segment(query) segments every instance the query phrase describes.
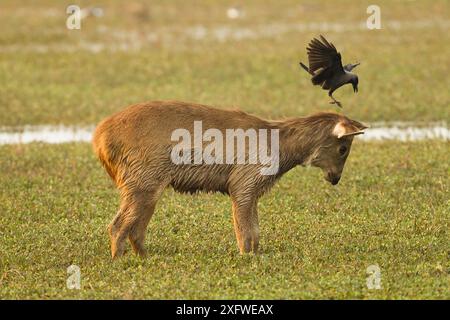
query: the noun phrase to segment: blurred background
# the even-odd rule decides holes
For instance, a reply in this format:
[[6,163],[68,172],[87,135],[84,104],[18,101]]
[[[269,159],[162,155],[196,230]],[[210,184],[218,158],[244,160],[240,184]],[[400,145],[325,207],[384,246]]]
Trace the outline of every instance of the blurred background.
[[[295,1],[291,0],[247,1],[200,0],[184,1],[53,1],[49,0],[25,1],[2,0],[0,6],[0,125],[49,124],[94,124],[104,117],[128,104],[150,100],[173,99],[223,106],[238,106],[244,110],[268,117],[294,116],[336,108],[330,105],[326,92],[312,86],[306,73],[299,68],[298,61],[307,61],[306,46],[312,37],[322,34],[341,51],[343,63],[362,62],[356,70],[360,78],[360,92],[354,95],[350,85],[336,92],[336,98],[343,102],[345,114],[363,121],[434,121],[450,119],[449,71],[450,65],[450,6],[448,0],[392,1],[376,1],[381,10],[381,30],[367,30],[367,8],[374,1]],[[81,30],[66,29],[67,7],[76,3],[82,10]]]

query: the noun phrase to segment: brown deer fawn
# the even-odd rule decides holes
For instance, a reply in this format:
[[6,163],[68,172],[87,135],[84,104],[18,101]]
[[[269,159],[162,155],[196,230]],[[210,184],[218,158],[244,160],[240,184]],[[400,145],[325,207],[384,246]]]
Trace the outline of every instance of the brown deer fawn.
[[[124,252],[127,237],[138,255],[145,255],[144,241],[146,229],[162,191],[169,186],[180,192],[221,192],[231,196],[234,226],[240,253],[258,252],[259,230],[257,207],[258,199],[285,173],[297,165],[309,165],[321,168],[327,181],[334,185],[339,182],[354,136],[362,133],[366,126],[337,113],[320,113],[309,116],[281,121],[264,120],[240,111],[223,110],[197,104],[172,101],[156,101],[129,106],[124,110],[102,121],[96,128],[93,139],[94,151],[120,191],[121,203],[118,212],[108,227],[111,243],[112,258],[121,256]],[[218,140],[227,137],[226,142]]]

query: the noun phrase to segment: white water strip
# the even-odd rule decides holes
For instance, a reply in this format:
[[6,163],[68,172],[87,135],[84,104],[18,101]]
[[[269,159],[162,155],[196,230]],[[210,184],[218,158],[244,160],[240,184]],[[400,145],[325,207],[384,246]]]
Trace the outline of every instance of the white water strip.
[[[59,42],[47,44],[33,42],[20,44],[6,45],[0,45],[0,53],[31,52],[39,53],[58,52],[65,52],[69,53],[83,51],[98,53],[105,51],[112,52],[134,52],[150,48],[155,44],[172,48],[184,43],[190,45],[194,42],[202,41],[211,42],[248,41],[262,39],[278,38],[290,33],[319,32],[334,32],[339,33],[355,31],[368,31],[366,22],[349,22],[345,23],[331,22],[288,23],[282,22],[270,22],[272,23],[243,26],[238,26],[232,23],[212,26],[196,25],[184,27],[163,27],[145,31],[139,30],[125,30],[115,29],[104,26],[98,27],[96,31],[101,40],[93,42],[83,40],[75,43]],[[406,31],[428,29],[448,31],[450,27],[450,19],[436,19],[432,20],[416,20],[412,21],[402,20],[383,21],[383,29],[395,31]],[[64,38],[66,34],[63,28],[60,35]]]
[[435,126],[431,127],[372,127],[365,130],[365,134],[361,135],[360,138],[365,141],[379,141],[386,140],[409,141],[432,140],[443,140],[445,141],[450,140],[450,130],[445,126]]
[[[15,144],[26,144],[34,142],[39,142],[53,144],[76,142],[91,142],[94,126],[79,127],[71,126],[62,126],[40,125],[38,126],[10,127],[0,127],[0,145]],[[372,124],[371,128],[365,130],[365,134],[358,137],[364,141],[384,141],[388,140],[407,141],[436,140],[441,140],[446,141],[450,140],[450,131],[445,123],[439,123],[424,125],[415,125],[412,123],[406,123],[396,122],[394,123]]]
[[55,144],[74,142],[87,142],[91,141],[94,128],[93,126],[87,127],[64,126],[40,125],[34,126],[28,125],[23,127],[0,127],[0,145],[11,144],[25,144],[35,142],[41,142]]

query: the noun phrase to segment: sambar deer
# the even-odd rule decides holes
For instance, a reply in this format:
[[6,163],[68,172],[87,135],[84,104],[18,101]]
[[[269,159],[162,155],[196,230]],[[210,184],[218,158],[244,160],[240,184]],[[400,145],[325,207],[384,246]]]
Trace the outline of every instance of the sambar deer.
[[[240,111],[218,109],[203,105],[173,101],[154,101],[130,106],[102,121],[96,128],[93,139],[94,151],[120,191],[121,203],[118,212],[108,227],[111,243],[112,258],[120,257],[124,252],[127,237],[138,255],[145,255],[144,240],[148,223],[154,212],[156,203],[164,189],[169,186],[180,192],[221,192],[231,196],[234,226],[240,253],[258,252],[259,230],[257,207],[258,200],[286,172],[298,165],[309,165],[321,168],[327,181],[334,185],[339,182],[354,136],[362,133],[366,126],[337,113],[319,113],[306,117],[277,121],[264,120]],[[223,143],[216,144],[210,154],[217,157],[212,161],[204,160],[196,148],[206,148],[214,139],[228,135],[230,129],[240,130],[246,136],[241,140],[246,146],[235,145],[225,152],[239,151],[224,162],[219,156],[223,152],[217,146],[224,148]],[[244,161],[232,163],[243,153],[246,159],[252,158],[251,143],[245,144],[251,137],[250,130],[274,131],[276,139],[263,146],[264,138],[257,142],[266,153],[270,149],[272,153],[265,161],[255,162]],[[202,126],[203,140],[199,142],[198,137],[188,136],[188,140],[196,140],[197,145],[186,144],[174,153],[175,146],[180,147],[179,139],[174,141],[174,133],[181,129],[193,134],[195,125],[200,122]],[[174,157],[180,150],[185,154],[183,160],[197,158],[197,162],[175,162]],[[262,172],[269,166],[276,169],[271,172]],[[205,137],[207,132],[214,134]]]

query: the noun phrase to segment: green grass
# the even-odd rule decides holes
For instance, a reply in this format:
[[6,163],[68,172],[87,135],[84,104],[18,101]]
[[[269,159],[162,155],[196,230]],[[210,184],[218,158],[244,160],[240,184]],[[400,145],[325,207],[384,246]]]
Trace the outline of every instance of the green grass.
[[[336,188],[324,181],[318,169],[299,168],[289,172],[259,204],[262,239],[262,255],[239,256],[232,227],[229,198],[222,195],[206,195],[188,196],[166,191],[149,226],[146,242],[150,255],[144,260],[133,255],[130,249],[126,256],[115,262],[111,261],[106,227],[117,209],[118,195],[87,144],[6,146],[0,148],[2,192],[0,198],[0,298],[7,298],[233,298],[273,298],[277,299],[308,298],[449,298],[450,270],[449,256],[450,226],[449,178],[448,163],[449,145],[443,142],[411,143],[355,143],[341,182]],[[382,275],[382,290],[366,289],[366,268],[372,264],[379,264]],[[66,290],[67,267],[72,264],[81,266],[82,290]]]
[[[449,143],[436,141],[415,143],[356,143],[339,186],[333,187],[326,183],[318,170],[298,168],[286,175],[260,203],[262,254],[257,256],[239,256],[234,237],[229,199],[222,195],[200,195],[193,197],[166,191],[150,224],[146,243],[150,254],[145,261],[130,254],[113,263],[110,258],[106,227],[117,210],[118,195],[87,144],[0,146],[0,298],[278,298],[428,298],[450,299],[450,256]],[[290,31],[271,37],[221,42],[211,38],[196,40],[184,35],[189,28],[202,26],[209,32],[223,28],[257,30],[269,26],[290,26],[301,23],[324,22],[352,25],[364,22],[367,17],[366,8],[372,1],[340,1],[254,0],[244,1],[245,19],[231,21],[226,18],[225,10],[236,1],[217,0],[173,1],[158,0],[146,5],[141,1],[77,1],[81,7],[94,4],[105,8],[105,17],[84,19],[80,32],[65,29],[66,7],[74,1],[47,0],[27,1],[2,0],[0,6],[0,127],[39,124],[91,125],[129,104],[150,100],[173,99],[240,108],[264,117],[298,116],[331,109],[326,92],[312,86],[306,74],[299,69],[298,62],[306,60],[305,46],[319,31]],[[449,2],[445,0],[401,1],[379,0],[383,29],[378,31],[323,32],[342,52],[344,62],[363,62],[356,70],[360,78],[360,91],[356,96],[349,85],[336,92],[336,97],[343,102],[345,115],[365,122],[397,120],[419,122],[450,120],[449,76],[450,36],[448,25]],[[381,268],[382,290],[366,289],[366,267],[377,263]],[[66,290],[67,268],[72,263],[81,267],[82,290]],[[104,46],[106,50],[94,53],[84,48],[91,44]],[[388,27],[393,22],[413,25],[398,30]],[[154,42],[145,40],[155,32],[162,40]],[[111,50],[120,45],[130,45],[130,50]],[[413,26],[420,21],[432,24],[422,28]]]
[[[103,19],[87,18],[78,32],[65,29],[65,7],[71,1],[45,1],[29,2],[19,8],[16,1],[7,0],[0,3],[0,125],[16,125],[49,123],[92,124],[129,104],[149,100],[174,99],[226,106],[238,106],[243,109],[267,117],[297,116],[317,111],[332,109],[326,92],[311,84],[306,73],[299,68],[298,62],[306,59],[305,45],[320,31],[287,32],[277,36],[238,41],[196,40],[182,35],[184,30],[200,25],[211,31],[219,27],[257,29],[266,26],[318,22],[326,22],[353,25],[364,22],[367,18],[366,9],[370,1],[353,2],[341,0],[337,6],[334,1],[305,1],[302,5],[297,1],[249,1],[244,7],[247,16],[239,22],[226,19],[226,10],[232,1],[155,1],[145,7],[130,3],[98,1],[106,11]],[[357,70],[360,77],[360,92],[355,96],[350,86],[341,89],[335,94],[344,104],[346,114],[363,121],[400,120],[419,121],[450,120],[450,110],[448,66],[450,53],[450,35],[444,21],[448,24],[449,1],[378,1],[382,11],[382,30],[372,31],[362,29],[348,32],[323,32],[342,52],[344,62],[363,62]],[[109,48],[114,45],[129,44],[131,49],[118,52],[107,50],[95,53],[84,50],[82,45],[91,43],[103,45]],[[437,24],[426,28],[405,27],[399,30],[389,28],[389,22],[404,23],[433,22]],[[167,40],[149,44],[146,37],[154,32]],[[142,45],[141,51],[132,50],[132,44]],[[49,49],[44,53],[36,52],[36,46]],[[138,12],[147,12],[148,17],[142,17]],[[92,2],[80,2],[82,7]],[[68,47],[75,51],[63,52]]]

